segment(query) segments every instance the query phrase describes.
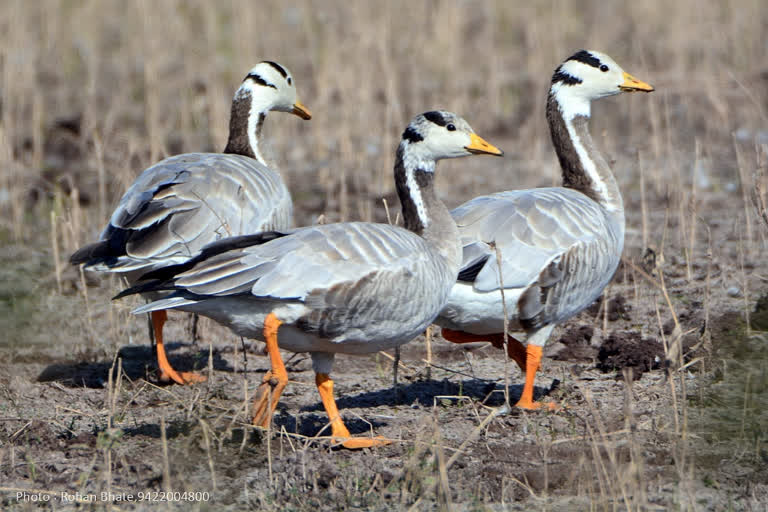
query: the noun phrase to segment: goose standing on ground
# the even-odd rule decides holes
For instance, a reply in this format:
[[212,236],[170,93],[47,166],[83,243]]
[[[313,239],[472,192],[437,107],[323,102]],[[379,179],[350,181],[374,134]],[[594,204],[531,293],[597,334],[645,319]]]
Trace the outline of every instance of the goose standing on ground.
[[[188,153],[167,158],[145,170],[125,193],[98,242],[84,246],[71,256],[71,264],[83,264],[91,270],[123,273],[131,284],[140,276],[152,270],[180,263],[199,254],[205,245],[224,237],[268,230],[280,230],[292,227],[292,203],[290,195],[278,172],[269,167],[259,148],[262,127],[268,112],[274,110],[292,113],[306,120],[311,118],[310,111],[299,102],[292,76],[286,68],[275,62],[265,61],[254,67],[248,74],[234,96],[231,111],[229,139],[224,153]],[[154,311],[151,316],[161,380],[172,380],[179,384],[202,381],[204,377],[193,372],[178,372],[171,367],[165,353],[162,330],[168,314],[164,311]],[[153,301],[162,295],[150,294],[148,298]]]
[[254,405],[253,424],[267,427],[288,378],[278,348],[311,354],[316,383],[330,422],[333,440],[348,448],[363,448],[387,443],[385,439],[351,437],[340,416],[333,395],[333,382],[329,376],[336,353],[367,354],[390,349],[409,341],[422,332],[440,312],[457,277],[462,254],[457,226],[434,190],[436,160],[479,154],[503,155],[501,151],[477,136],[465,120],[449,112],[433,111],[417,116],[404,132],[397,151],[394,175],[406,228],[383,224],[352,222],[303,227],[286,233],[268,233],[222,240],[206,247],[198,257],[175,268],[162,269],[141,278],[144,282],[118,295],[173,290],[172,295],[134,310],[139,313],[176,308],[210,317],[242,336],[265,340],[272,368],[264,378]]
[[[540,364],[543,347],[554,327],[589,306],[602,292],[617,268],[623,248],[625,224],[622,196],[610,168],[593,143],[588,130],[591,101],[622,92],[653,91],[653,87],[624,72],[609,56],[598,52],[581,50],[567,59],[553,74],[546,109],[552,140],[562,169],[564,187],[508,191],[475,198],[451,211],[460,231],[464,254],[461,270],[448,302],[436,322],[443,327],[443,337],[451,342],[489,341],[501,348],[504,337],[504,306],[501,299],[499,276],[500,265],[509,328],[525,330],[527,347],[510,337],[506,351],[526,375],[524,389],[516,406],[528,409],[538,408],[540,404],[533,401],[534,379]],[[503,261],[497,262],[496,247]]]

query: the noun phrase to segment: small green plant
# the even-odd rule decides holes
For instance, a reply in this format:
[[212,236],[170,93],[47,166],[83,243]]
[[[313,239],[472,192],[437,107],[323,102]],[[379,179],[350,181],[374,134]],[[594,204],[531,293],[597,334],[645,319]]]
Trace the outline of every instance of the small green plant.
[[97,436],[96,445],[98,449],[105,450],[110,450],[116,448],[124,434],[123,430],[119,428],[113,428],[100,431]]

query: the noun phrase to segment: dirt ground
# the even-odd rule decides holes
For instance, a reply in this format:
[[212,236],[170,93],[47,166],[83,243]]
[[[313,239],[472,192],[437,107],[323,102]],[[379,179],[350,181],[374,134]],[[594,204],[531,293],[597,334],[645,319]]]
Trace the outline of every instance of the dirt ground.
[[[248,426],[250,399],[269,363],[259,343],[240,340],[211,322],[201,319],[197,344],[191,339],[191,321],[184,314],[173,314],[166,330],[171,361],[178,369],[198,369],[210,378],[205,384],[185,387],[158,384],[144,320],[128,317],[127,308],[109,313],[107,280],[89,276],[90,320],[78,316],[72,303],[82,279],[72,268],[65,271],[64,292],[18,297],[19,308],[43,314],[65,334],[80,329],[85,338],[59,337],[55,340],[32,317],[11,319],[12,345],[2,347],[0,431],[3,508],[35,510],[45,495],[53,509],[89,501],[110,492],[122,498],[156,500],[171,489],[171,508],[286,510],[406,509],[503,510],[556,510],[623,509],[761,510],[768,502],[768,452],[766,448],[766,338],[758,333],[747,334],[743,297],[733,291],[727,276],[736,270],[719,261],[697,266],[692,281],[685,279],[686,265],[674,259],[650,268],[647,259],[623,264],[610,288],[607,310],[602,301],[557,329],[546,351],[535,394],[564,406],[558,412],[491,414],[504,403],[505,383],[513,404],[522,390],[522,375],[496,348],[483,344],[457,346],[432,336],[430,365],[425,337],[403,346],[398,388],[393,388],[391,359],[384,356],[338,357],[333,375],[339,407],[353,434],[385,436],[395,442],[382,448],[357,452],[335,449],[323,437],[327,420],[314,385],[309,357],[285,353],[290,380],[269,433]],[[91,347],[89,328],[98,337],[109,314],[125,315],[125,343],[111,352]],[[28,273],[22,268],[12,279],[46,281],[33,251],[4,248],[3,261],[25,260]],[[662,295],[654,287],[662,273],[680,325],[678,330]],[[119,508],[140,510],[158,505],[154,500],[120,504]],[[753,276],[765,275],[766,263],[757,259],[750,265]],[[763,299],[752,313],[753,324],[767,315]],[[42,494],[16,495],[16,489],[39,489]],[[707,308],[693,296],[711,302]]]
[[[623,510],[768,511],[768,226],[755,207],[768,170],[768,59],[764,44],[768,13],[760,1],[712,2],[569,3],[459,2],[308,2],[287,6],[277,1],[221,3],[140,2],[126,11],[121,1],[31,3],[13,0],[0,7],[0,510],[148,510],[152,509],[304,511],[361,510]],[[609,52],[629,71],[658,87],[654,94],[601,100],[594,106],[591,132],[619,179],[628,218],[624,260],[603,297],[585,312],[556,328],[545,350],[535,396],[561,405],[557,411],[496,413],[522,393],[522,373],[498,350],[485,344],[452,345],[435,332],[402,346],[397,387],[393,386],[393,354],[337,357],[333,377],[340,411],[353,434],[383,436],[394,442],[381,448],[353,452],[332,447],[308,356],[284,353],[290,379],[268,432],[249,426],[251,400],[269,364],[260,343],[242,339],[203,318],[194,337],[190,316],[172,312],[165,331],[170,361],[179,370],[197,369],[209,378],[206,383],[183,387],[158,382],[145,318],[130,315],[140,299],[110,300],[123,286],[117,278],[84,273],[65,264],[69,253],[98,234],[116,201],[141,169],[167,155],[222,147],[232,92],[247,69],[265,57],[290,63],[302,101],[316,114],[309,124],[271,114],[265,131],[295,199],[297,225],[342,219],[386,221],[385,198],[394,218],[398,205],[391,183],[392,153],[406,118],[432,107],[450,108],[465,116],[481,136],[505,150],[508,157],[440,163],[439,193],[451,207],[484,192],[558,184],[557,164],[546,130],[542,106],[552,71],[563,58],[584,45]]]

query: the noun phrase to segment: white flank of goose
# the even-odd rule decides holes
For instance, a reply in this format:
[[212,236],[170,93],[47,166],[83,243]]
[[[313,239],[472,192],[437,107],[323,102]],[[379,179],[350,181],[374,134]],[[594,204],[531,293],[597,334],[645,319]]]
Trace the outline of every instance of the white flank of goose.
[[[607,163],[596,149],[588,130],[591,101],[622,92],[653,91],[653,87],[632,77],[604,53],[582,50],[567,59],[553,74],[546,110],[552,139],[562,169],[563,187],[508,191],[475,198],[451,211],[460,231],[463,247],[463,261],[458,280],[445,307],[436,322],[443,327],[443,337],[452,342],[489,341],[499,348],[504,342],[504,311],[499,282],[500,266],[510,330],[525,330],[527,347],[510,337],[507,351],[526,375],[524,388],[517,407],[534,409],[542,405],[533,401],[535,375],[540,365],[542,349],[555,325],[566,320],[589,306],[602,292],[611,279],[619,263],[623,247],[625,226],[623,202],[618,185]],[[503,261],[497,262],[496,247]]]
[[434,190],[435,169],[437,160],[479,154],[499,155],[503,153],[476,135],[466,121],[452,113],[435,111],[416,116],[404,132],[397,151],[394,175],[406,228],[383,224],[351,222],[301,228],[284,233],[268,233],[222,240],[205,248],[200,256],[175,268],[162,269],[142,278],[142,282],[118,296],[140,292],[173,290],[172,295],[134,310],[138,313],[175,308],[204,315],[230,328],[239,335],[266,341],[271,364],[255,400],[253,423],[266,428],[288,378],[278,349],[311,353],[318,389],[330,422],[333,440],[348,448],[371,447],[389,442],[381,438],[352,437],[342,421],[333,396],[333,382],[330,378],[335,353],[368,354],[402,345],[424,331],[442,309],[456,279],[461,261],[461,248],[457,226]]
[[[310,111],[299,102],[292,76],[286,68],[275,62],[265,61],[252,68],[234,95],[231,112],[229,139],[224,153],[188,153],[167,158],[143,171],[123,196],[98,242],[84,246],[70,257],[71,264],[84,264],[88,270],[122,273],[131,284],[141,275],[153,270],[183,262],[199,254],[204,246],[224,237],[262,231],[287,229],[292,226],[292,203],[290,195],[279,173],[269,168],[259,149],[262,128],[268,111],[273,110],[292,113],[306,120],[311,118]],[[172,380],[179,384],[202,381],[204,377],[193,372],[176,372],[168,362],[163,343],[162,329],[167,317],[165,310],[151,314],[161,380]],[[148,298],[153,300],[161,296],[151,293]]]

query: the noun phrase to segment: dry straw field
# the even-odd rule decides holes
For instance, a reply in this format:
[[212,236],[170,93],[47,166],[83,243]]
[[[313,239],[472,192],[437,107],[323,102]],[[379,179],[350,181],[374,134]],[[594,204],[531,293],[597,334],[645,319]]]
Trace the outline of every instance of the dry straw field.
[[[768,10],[763,0],[602,2],[595,1],[228,1],[6,0],[0,6],[0,509],[72,508],[79,499],[89,509],[113,509],[99,494],[139,498],[138,492],[175,492],[167,502],[114,503],[114,509],[296,510],[765,510],[768,505],[768,274],[768,219],[764,207],[768,185]],[[269,432],[248,424],[251,396],[268,365],[261,346],[202,319],[195,340],[187,315],[172,312],[166,335],[171,361],[180,369],[201,368],[210,380],[191,387],[158,384],[144,318],[129,315],[140,299],[110,302],[123,283],[68,266],[68,254],[97,236],[120,196],[141,170],[165,156],[190,151],[219,151],[225,146],[231,96],[251,66],[264,59],[278,60],[293,71],[300,99],[315,115],[309,123],[274,112],[264,131],[295,199],[298,225],[341,220],[386,220],[385,199],[394,217],[398,208],[391,176],[394,150],[406,122],[420,111],[442,108],[461,113],[484,138],[506,150],[505,159],[475,158],[443,163],[439,191],[451,208],[480,193],[557,184],[560,178],[544,115],[546,93],[554,67],[580,47],[605,51],[629,72],[657,87],[651,95],[623,95],[595,103],[590,131],[615,171],[626,201],[627,233],[623,262],[601,302],[554,331],[536,389],[568,405],[563,411],[491,416],[491,408],[502,404],[505,384],[514,400],[523,387],[521,373],[491,346],[454,346],[436,335],[404,345],[397,389],[393,387],[391,354],[338,358],[334,375],[339,406],[352,433],[383,435],[399,441],[373,451],[330,450],[308,357],[285,354],[291,380]]]

